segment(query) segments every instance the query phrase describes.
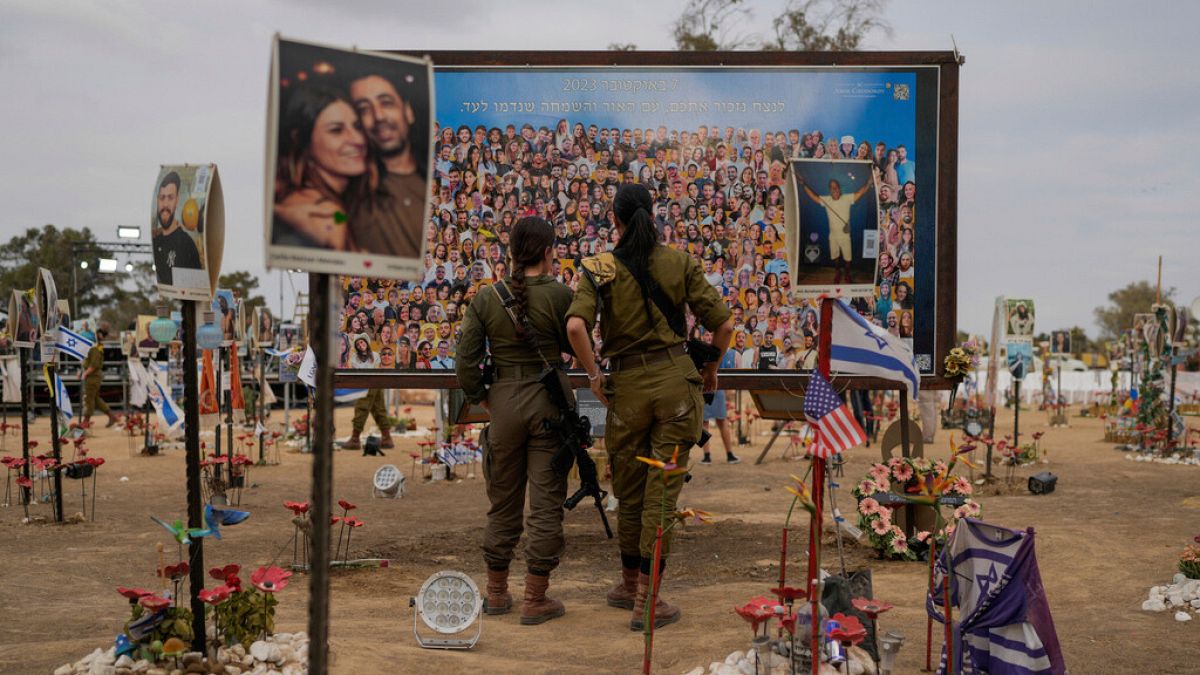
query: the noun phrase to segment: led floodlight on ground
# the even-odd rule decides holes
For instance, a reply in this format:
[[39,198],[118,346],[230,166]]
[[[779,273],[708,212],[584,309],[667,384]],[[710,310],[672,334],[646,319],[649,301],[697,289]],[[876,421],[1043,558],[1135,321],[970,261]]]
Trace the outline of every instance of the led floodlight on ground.
[[117,225],[117,234],[118,238],[135,240],[141,238],[141,232],[139,227],[133,226],[125,226]]
[[103,273],[114,273],[117,269],[117,260],[105,258],[99,259],[98,270]]
[[406,478],[397,467],[391,464],[380,466],[375,473],[373,479],[373,497],[398,498],[404,495],[406,483]]
[[[469,576],[462,572],[446,570],[437,572],[428,578],[421,587],[416,597],[410,599],[410,606],[414,608],[413,632],[420,647],[430,649],[470,649],[478,642],[482,631],[481,611],[482,599],[477,586]],[[419,630],[418,617],[425,626],[443,636],[466,634],[473,624],[477,624],[473,635],[465,637],[424,637]]]

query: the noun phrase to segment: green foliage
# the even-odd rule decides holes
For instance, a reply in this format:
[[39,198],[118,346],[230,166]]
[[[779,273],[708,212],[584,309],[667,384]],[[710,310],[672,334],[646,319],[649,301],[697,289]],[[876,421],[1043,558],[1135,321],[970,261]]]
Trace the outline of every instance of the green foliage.
[[611,51],[636,51],[638,46],[634,43],[610,43],[607,49]]
[[266,302],[263,297],[255,293],[259,287],[259,279],[247,271],[238,271],[227,274],[219,275],[218,288],[228,289],[234,292],[235,296],[243,300],[246,321],[250,320],[252,310],[257,307],[265,306]]
[[740,24],[751,18],[752,13],[745,0],[690,0],[673,26],[673,35],[678,49],[684,51],[705,51],[755,48],[770,51],[851,51],[859,49],[865,36],[872,31],[878,30],[890,35],[891,29],[882,14],[888,0],[789,0],[771,23],[773,35],[765,39],[755,35],[746,35],[737,31]]
[[[1102,338],[1115,339],[1125,331],[1133,327],[1134,315],[1138,313],[1150,313],[1152,304],[1156,302],[1156,286],[1147,281],[1138,281],[1112,292],[1108,295],[1109,305],[1095,308],[1094,313],[1096,323],[1100,326]],[[1164,302],[1170,300],[1176,292],[1174,288],[1163,289],[1162,298]]]
[[264,635],[274,632],[274,615],[278,601],[274,594],[263,593],[253,588],[248,588],[231,594],[228,600],[210,609],[218,630],[226,643],[240,642],[246,648]]

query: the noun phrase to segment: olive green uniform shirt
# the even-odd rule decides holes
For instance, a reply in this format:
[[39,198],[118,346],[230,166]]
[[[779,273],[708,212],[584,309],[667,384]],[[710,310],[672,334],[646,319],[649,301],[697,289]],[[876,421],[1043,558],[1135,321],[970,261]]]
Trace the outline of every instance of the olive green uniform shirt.
[[[574,299],[566,315],[584,319],[590,331],[596,318],[598,292],[603,298],[600,328],[603,341],[602,350],[605,358],[645,353],[682,344],[686,339],[674,332],[663,315],[649,298],[650,312],[648,317],[640,287],[632,274],[624,264],[611,258],[611,253],[584,260],[584,265],[601,288],[597,289],[586,274],[580,279]],[[731,317],[731,311],[715,288],[705,279],[702,267],[690,254],[664,246],[656,246],[650,257],[650,272],[669,300],[677,307],[685,302],[700,324],[710,331],[715,330]],[[600,274],[595,274],[595,267],[602,270]]]
[[98,343],[90,348],[82,365],[84,371],[91,367],[92,371],[88,376],[86,382],[90,385],[98,385],[102,382],[103,352],[103,347]]
[[[518,337],[512,321],[495,290],[489,287],[482,289],[470,303],[463,319],[455,360],[455,368],[459,383],[469,401],[475,403],[486,399],[480,367],[485,355],[490,350],[495,366],[539,366],[543,364],[542,356],[530,348],[529,342]],[[565,329],[567,309],[571,304],[572,294],[570,289],[549,275],[526,277],[527,297],[527,318],[537,337],[541,353],[552,366],[561,362],[560,353],[572,353]]]

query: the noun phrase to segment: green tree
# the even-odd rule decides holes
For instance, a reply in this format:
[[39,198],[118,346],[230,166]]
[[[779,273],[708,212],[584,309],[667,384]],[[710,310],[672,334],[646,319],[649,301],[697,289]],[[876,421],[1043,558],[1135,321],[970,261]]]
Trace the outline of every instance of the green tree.
[[[1152,304],[1156,302],[1156,286],[1147,281],[1137,281],[1113,292],[1108,295],[1109,304],[1095,308],[1094,313],[1095,319],[1101,330],[1101,339],[1114,339],[1133,326],[1134,315],[1140,313],[1150,313]],[[1174,296],[1175,288],[1169,288],[1162,291],[1162,301],[1168,301]]]
[[[100,257],[112,257],[97,241],[89,228],[78,230],[70,228],[60,229],[50,223],[41,228],[30,228],[0,246],[0,288],[6,305],[12,290],[25,290],[35,287],[39,266],[51,271],[59,298],[71,300],[74,285],[76,301],[72,303],[72,312],[89,315],[109,302],[120,289],[124,275],[98,273],[96,262]],[[74,257],[72,251],[87,248],[89,253]],[[89,267],[83,270],[77,266],[80,261],[89,261]]]
[[732,50],[745,48],[778,51],[846,51],[859,49],[866,34],[877,30],[890,35],[892,30],[882,15],[888,0],[789,0],[780,13],[771,20],[772,35],[766,38],[744,32],[741,28],[753,15],[745,0],[690,0],[673,26],[673,35],[678,49],[684,51]]
[[218,288],[232,290],[235,296],[243,301],[245,316],[250,317],[254,308],[263,306],[267,303],[262,296],[256,294],[259,284],[259,279],[247,271],[238,271],[227,274],[219,275]]

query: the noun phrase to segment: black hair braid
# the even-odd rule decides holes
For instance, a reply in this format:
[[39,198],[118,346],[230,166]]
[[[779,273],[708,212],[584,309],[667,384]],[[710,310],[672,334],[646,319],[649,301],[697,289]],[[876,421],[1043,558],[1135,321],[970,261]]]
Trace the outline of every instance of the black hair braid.
[[538,264],[544,257],[546,249],[553,245],[555,236],[554,229],[546,220],[536,217],[526,217],[517,222],[512,231],[510,238],[511,273],[508,281],[515,303],[514,312],[517,319],[516,331],[519,339],[528,339],[527,328],[528,291],[525,278],[525,268]]

